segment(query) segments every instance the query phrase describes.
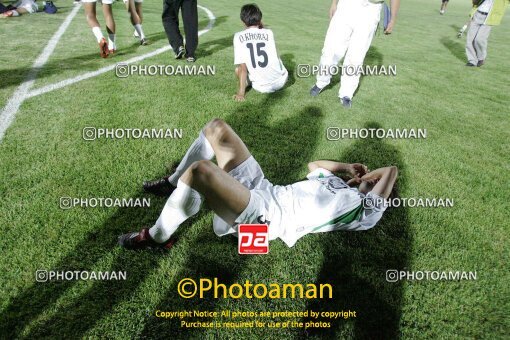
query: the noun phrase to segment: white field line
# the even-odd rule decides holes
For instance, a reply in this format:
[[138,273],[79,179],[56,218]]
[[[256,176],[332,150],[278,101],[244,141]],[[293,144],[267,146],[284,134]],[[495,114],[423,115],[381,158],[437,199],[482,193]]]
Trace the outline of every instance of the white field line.
[[72,20],[78,12],[81,6],[81,5],[73,8],[64,21],[49,41],[42,52],[35,61],[25,80],[16,90],[0,113],[0,142],[2,140],[6,130],[12,123],[19,108],[27,96],[34,83],[36,77],[39,71],[46,63],[53,52],[57,44],[69,26]]
[[[34,83],[38,72],[45,64],[53,52],[59,40],[68,27],[71,21],[77,13],[81,6],[79,5],[74,7],[71,12],[51,39],[41,54],[34,63],[26,79],[17,89],[4,108],[0,113],[0,144],[5,134],[5,132],[12,123],[19,108],[26,99],[56,90],[110,71],[116,67],[116,63],[97,70],[93,71],[30,91]],[[130,64],[161,54],[171,49],[170,44],[151,52],[132,58],[120,63]],[[216,19],[213,13],[205,7],[198,5],[196,6],[206,12],[209,22],[205,29],[198,32],[199,37],[211,30]]]
[[[56,90],[73,84],[102,74],[113,70],[118,64],[111,64],[113,65],[106,66],[95,71],[88,72],[78,76],[60,81],[31,91],[27,94],[26,98],[30,98],[36,96]],[[154,51],[118,63],[127,64],[135,63],[140,61],[163,53],[171,49],[171,45],[167,45]],[[199,36],[208,32],[212,29],[216,18],[210,10],[202,6],[198,5],[199,8],[205,11],[209,19],[209,22],[206,28],[198,32]]]

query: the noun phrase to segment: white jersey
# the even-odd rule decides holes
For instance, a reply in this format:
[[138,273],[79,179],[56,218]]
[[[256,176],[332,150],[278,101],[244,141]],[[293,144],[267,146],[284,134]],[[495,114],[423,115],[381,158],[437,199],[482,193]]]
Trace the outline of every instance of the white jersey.
[[249,204],[238,218],[235,225],[230,225],[215,214],[213,225],[215,233],[219,236],[230,234],[237,234],[237,224],[247,223],[268,224],[269,228],[268,232],[269,240],[280,238],[291,248],[298,239],[309,233],[326,232],[336,230],[366,230],[374,226],[380,219],[386,208],[381,198],[371,191],[366,195],[374,204],[364,207],[362,203],[365,196],[355,188],[351,188],[342,180],[329,171],[321,168],[316,169],[307,176],[307,180],[284,186],[274,185],[266,179],[260,166],[252,156],[229,172],[230,175],[251,191]]
[[262,28],[262,29],[252,27],[240,32],[236,33],[233,40],[234,48],[234,65],[246,64],[248,75],[254,89],[267,87],[287,76],[287,71],[278,56],[275,43],[273,32],[269,29]]

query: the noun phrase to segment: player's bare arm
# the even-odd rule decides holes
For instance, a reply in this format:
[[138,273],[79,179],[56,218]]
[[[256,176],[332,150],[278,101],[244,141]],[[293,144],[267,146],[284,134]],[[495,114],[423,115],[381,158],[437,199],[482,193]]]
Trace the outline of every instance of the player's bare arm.
[[391,19],[385,31],[383,32],[386,34],[391,34],[393,29],[396,22],[397,17],[400,6],[400,0],[391,0],[390,6],[391,10]]
[[236,75],[238,79],[239,83],[238,84],[238,90],[236,94],[234,95],[233,99],[236,101],[243,101],[245,100],[245,96],[246,90],[248,84],[247,79],[248,81],[248,73],[247,69],[246,64],[243,63],[236,67]]
[[392,190],[398,175],[398,170],[396,166],[386,167],[377,169],[366,174],[361,178],[362,181],[374,186],[371,191],[380,196],[384,198],[388,198]]
[[308,168],[311,172],[318,168],[322,168],[328,170],[332,172],[343,172],[348,173],[355,178],[364,176],[368,172],[368,168],[364,165],[359,163],[352,163],[352,164],[326,160],[317,160],[308,164]]

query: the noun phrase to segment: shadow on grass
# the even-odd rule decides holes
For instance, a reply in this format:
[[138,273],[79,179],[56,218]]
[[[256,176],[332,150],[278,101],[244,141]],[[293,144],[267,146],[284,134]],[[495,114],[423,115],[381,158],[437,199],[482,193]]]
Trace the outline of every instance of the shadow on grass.
[[[331,322],[331,328],[313,328],[304,333],[303,337],[375,339],[398,338],[401,313],[403,287],[401,282],[391,283],[386,281],[386,271],[390,269],[405,269],[408,265],[412,241],[409,231],[409,216],[406,208],[388,208],[380,222],[373,228],[367,231],[353,232],[337,232],[320,235],[323,247],[324,259],[316,284],[329,283],[333,286],[333,299],[314,300],[308,304],[307,309],[317,311],[356,311],[356,318],[329,320],[321,320]],[[405,162],[397,150],[382,139],[360,139],[337,158],[348,163],[357,162],[364,163],[371,169],[392,165],[396,165],[400,169],[395,193],[407,186],[407,174]],[[365,124],[365,128],[380,128],[380,124],[372,122]],[[302,320],[306,322],[320,320]]]
[[464,40],[459,39],[456,41],[452,39],[447,37],[444,37],[440,39],[440,41],[444,47],[445,47],[449,50],[451,54],[461,61],[464,62],[466,61],[465,50]]
[[[63,338],[80,337],[99,320],[113,310],[114,306],[122,300],[128,298],[144,279],[157,265],[160,254],[151,252],[141,253],[127,252],[117,248],[117,237],[121,234],[144,225],[150,225],[154,221],[153,210],[160,210],[163,206],[164,200],[151,199],[151,209],[141,208],[121,208],[94,231],[89,232],[74,250],[61,259],[53,268],[46,268],[58,271],[72,271],[81,270],[92,271],[95,266],[113,252],[113,261],[108,271],[127,271],[127,281],[54,281],[43,283],[36,283],[12,299],[8,307],[2,311],[2,317],[0,321],[0,333],[3,337],[12,339],[21,337],[21,333],[28,324],[35,321],[28,338]],[[84,293],[73,298],[70,304],[57,306],[57,302],[72,289],[91,283]],[[36,321],[43,313],[54,311],[49,318]],[[143,193],[139,191],[131,197],[142,197]]]
[[[286,91],[280,91],[266,96],[263,105],[244,104],[226,119],[243,140],[264,170],[266,176],[274,183],[286,183],[298,180],[300,167],[296,164],[306,164],[314,152],[319,139],[322,116],[320,109],[312,106],[303,108],[299,113],[274,123],[269,122],[272,117],[271,107],[286,96]],[[207,234],[203,233],[189,244],[186,261],[182,268],[176,275],[176,280],[156,308],[156,310],[197,310],[218,311],[222,309],[223,299],[215,299],[208,295],[203,298],[183,299],[177,294],[177,282],[183,278],[189,277],[198,280],[202,278],[217,278],[227,286],[239,280],[239,276],[252,258],[245,256],[239,256],[237,252],[237,238],[230,236],[217,238],[210,229]],[[210,337],[212,331],[201,328],[185,328],[180,325],[181,319],[165,319],[150,318],[145,326],[140,337],[153,339],[166,338],[171,334],[172,338],[198,338],[205,333]],[[196,318],[187,318],[186,321],[196,321]]]

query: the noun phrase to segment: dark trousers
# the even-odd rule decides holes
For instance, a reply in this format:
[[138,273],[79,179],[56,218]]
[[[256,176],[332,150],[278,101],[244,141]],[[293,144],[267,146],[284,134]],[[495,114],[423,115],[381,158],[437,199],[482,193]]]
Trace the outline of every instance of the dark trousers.
[[198,43],[198,17],[197,0],[163,0],[163,10],[162,19],[164,28],[170,44],[172,47],[175,53],[177,53],[180,46],[184,46],[183,37],[179,29],[179,12],[181,9],[186,40],[186,57],[195,57],[195,53]]

